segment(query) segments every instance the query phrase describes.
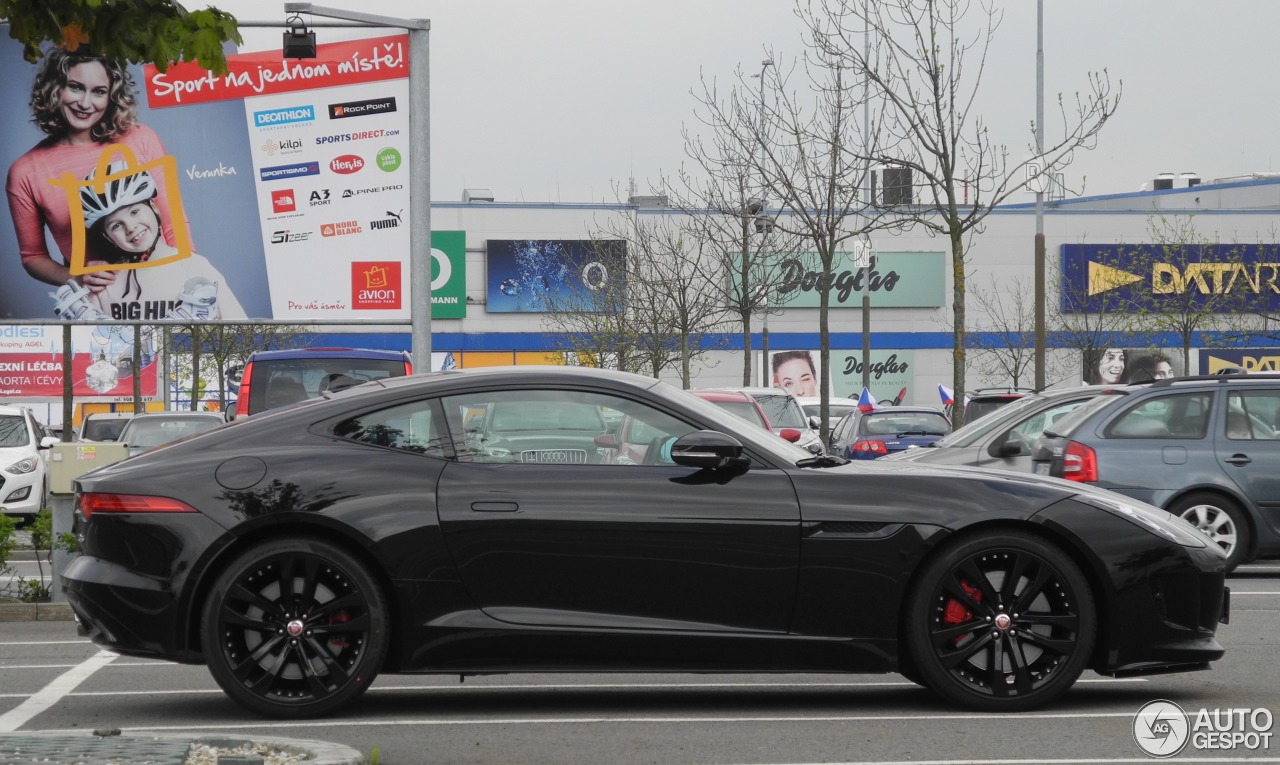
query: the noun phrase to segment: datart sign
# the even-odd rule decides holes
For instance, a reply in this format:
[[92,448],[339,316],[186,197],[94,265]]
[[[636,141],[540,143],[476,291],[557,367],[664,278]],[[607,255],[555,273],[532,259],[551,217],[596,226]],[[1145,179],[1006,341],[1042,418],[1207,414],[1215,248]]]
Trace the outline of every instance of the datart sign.
[[614,299],[626,279],[625,267],[626,243],[619,240],[487,240],[488,273],[487,310],[492,313],[509,312],[590,312],[614,310]]
[[1280,308],[1280,246],[1255,244],[1193,245],[1178,246],[1174,258],[1165,252],[1165,247],[1154,244],[1120,245],[1062,245],[1062,281],[1061,310],[1065,313],[1129,310],[1133,307],[1156,311],[1169,310],[1181,311],[1201,307],[1215,312],[1274,311]]
[[863,291],[868,291],[871,307],[915,307],[936,308],[944,305],[945,261],[943,252],[879,252],[871,257],[868,267],[854,266],[851,253],[841,257],[826,274],[814,269],[819,257],[814,253],[798,254],[780,261],[774,282],[782,305],[788,307],[819,307],[822,289],[830,292],[829,305],[833,308],[861,308]]
[[1247,348],[1243,349],[1203,348],[1198,351],[1199,362],[1198,369],[1199,374],[1217,374],[1227,369],[1242,368],[1249,373],[1280,373],[1280,348]]
[[[407,35],[399,34],[319,45],[315,60],[284,60],[279,49],[229,54],[227,75],[214,75],[193,64],[175,64],[162,73],[152,65],[124,67],[86,52],[52,49],[35,66],[24,61],[20,43],[0,40],[0,103],[0,160],[8,170],[8,214],[0,213],[0,316],[23,319],[65,319],[85,322],[350,319],[408,320],[413,302],[409,294],[409,137]],[[436,255],[432,276],[446,275],[432,316],[451,319],[465,312],[464,261]]]

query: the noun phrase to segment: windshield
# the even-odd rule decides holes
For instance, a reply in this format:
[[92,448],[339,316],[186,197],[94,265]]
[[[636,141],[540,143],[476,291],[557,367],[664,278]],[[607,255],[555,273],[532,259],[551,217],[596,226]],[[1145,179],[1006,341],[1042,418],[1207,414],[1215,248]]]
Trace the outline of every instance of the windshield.
[[737,416],[763,428],[769,427],[761,418],[759,410],[752,403],[745,401],[714,401],[712,403],[721,409]]
[[990,433],[1007,425],[1023,416],[1025,412],[1036,406],[1043,400],[1042,396],[1028,395],[964,425],[936,443],[935,447],[967,447],[983,439]]
[[24,446],[30,443],[30,439],[24,417],[15,415],[0,416],[0,447],[15,447]]

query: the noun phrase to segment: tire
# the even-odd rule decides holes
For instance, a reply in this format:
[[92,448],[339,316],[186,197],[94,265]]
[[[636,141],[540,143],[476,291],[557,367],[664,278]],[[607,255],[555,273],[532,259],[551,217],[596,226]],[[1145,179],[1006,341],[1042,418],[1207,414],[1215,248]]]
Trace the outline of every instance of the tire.
[[201,635],[209,671],[228,696],[250,710],[266,717],[293,719],[325,715],[354,700],[373,682],[386,656],[389,634],[386,598],[366,567],[338,546],[320,540],[303,538],[267,542],[238,555],[220,574],[206,600],[201,622]]
[[1168,511],[1192,524],[1212,539],[1227,555],[1227,573],[1231,572],[1240,564],[1248,562],[1251,540],[1249,525],[1243,512],[1235,502],[1221,495],[1208,492],[1198,492],[1184,496],[1169,506]]
[[975,536],[957,541],[927,562],[908,600],[906,632],[910,664],[930,689],[952,703],[984,712],[1017,712],[1041,706],[1059,698],[1075,683],[1090,658],[1096,636],[1096,614],[1093,595],[1081,571],[1061,548],[1035,535],[1016,530]]

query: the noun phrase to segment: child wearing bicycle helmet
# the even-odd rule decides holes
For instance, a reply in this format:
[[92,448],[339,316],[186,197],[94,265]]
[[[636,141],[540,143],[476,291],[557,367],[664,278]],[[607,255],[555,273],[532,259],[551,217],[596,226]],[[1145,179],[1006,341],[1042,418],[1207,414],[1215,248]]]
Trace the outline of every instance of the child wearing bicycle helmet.
[[[115,320],[246,318],[244,311],[226,284],[226,280],[207,259],[197,254],[170,262],[179,252],[162,236],[163,224],[156,202],[157,187],[150,173],[143,171],[107,181],[98,191],[92,183],[81,186],[80,201],[88,236],[97,242],[102,258],[112,264],[135,264],[103,289],[91,296],[103,313]],[[189,295],[198,282],[201,299],[193,302]],[[110,175],[114,176],[123,171],[123,165],[112,163]]]

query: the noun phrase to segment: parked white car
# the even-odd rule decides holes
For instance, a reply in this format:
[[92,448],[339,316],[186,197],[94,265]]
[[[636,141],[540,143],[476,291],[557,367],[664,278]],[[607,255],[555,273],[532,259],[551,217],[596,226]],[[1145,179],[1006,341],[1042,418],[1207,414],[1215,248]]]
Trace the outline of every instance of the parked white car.
[[48,451],[58,440],[34,416],[29,409],[20,406],[0,405],[0,513],[27,518],[34,517],[44,506],[48,488]]

